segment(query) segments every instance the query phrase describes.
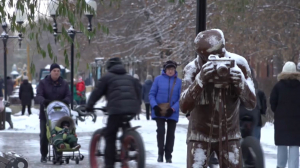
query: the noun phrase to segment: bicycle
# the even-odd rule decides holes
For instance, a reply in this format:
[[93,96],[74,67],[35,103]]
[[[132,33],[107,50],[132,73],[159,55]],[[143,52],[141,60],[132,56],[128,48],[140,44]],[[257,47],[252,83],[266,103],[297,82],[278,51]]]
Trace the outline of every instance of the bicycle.
[[[135,167],[140,168],[145,168],[145,150],[143,140],[140,134],[136,130],[142,126],[138,126],[132,127],[130,121],[135,115],[124,115],[124,117],[121,128],[121,135],[117,136],[116,155],[115,162],[120,162],[122,168],[129,168],[131,164],[130,161],[135,161],[137,162]],[[89,154],[90,166],[92,168],[99,168],[100,166],[104,166],[104,149],[102,152],[100,147],[105,147],[105,143],[104,136],[105,127],[95,131],[92,136],[90,144]],[[94,108],[94,110],[101,110],[105,115],[109,115],[108,114],[105,108]],[[97,160],[99,158],[103,163],[102,163]],[[104,142],[103,144],[100,142]]]

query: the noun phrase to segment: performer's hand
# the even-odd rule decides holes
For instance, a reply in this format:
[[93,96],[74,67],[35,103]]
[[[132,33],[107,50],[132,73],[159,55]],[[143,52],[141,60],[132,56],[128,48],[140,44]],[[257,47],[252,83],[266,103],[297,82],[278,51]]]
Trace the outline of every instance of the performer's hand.
[[238,66],[233,67],[235,68],[230,69],[230,77],[234,86],[238,88],[243,89],[243,84],[245,77],[244,79],[244,75],[241,70]]
[[212,76],[215,70],[215,69],[212,63],[210,62],[206,62],[208,63],[205,63],[202,67],[199,75],[198,76],[197,74],[198,78],[197,80],[201,80],[197,82],[199,83],[197,84],[202,85],[198,82],[202,82],[202,84],[206,84],[207,83],[209,79],[211,79]]

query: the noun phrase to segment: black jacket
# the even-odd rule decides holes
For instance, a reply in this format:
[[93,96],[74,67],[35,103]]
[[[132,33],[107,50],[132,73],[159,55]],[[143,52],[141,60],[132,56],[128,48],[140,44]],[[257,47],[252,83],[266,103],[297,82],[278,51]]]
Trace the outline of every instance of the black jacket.
[[4,82],[4,81],[1,77],[0,79],[0,97],[4,97],[3,96]]
[[278,75],[278,81],[272,90],[270,97],[270,102],[271,108],[274,113],[274,117],[275,139],[275,145],[290,146],[300,146],[300,87],[300,73],[282,73]]
[[37,100],[39,101],[40,105],[40,111],[39,118],[42,120],[46,120],[45,115],[44,108],[44,100],[46,99],[52,101],[56,100],[63,101],[70,103],[71,99],[71,93],[67,82],[61,77],[56,81],[54,81],[52,80],[50,75],[48,75],[42,80],[41,80],[38,86],[37,93]]
[[31,102],[34,97],[34,94],[32,86],[28,81],[29,80],[24,80],[20,87],[19,92],[19,98],[21,101],[23,106],[24,105],[31,105]]
[[119,64],[111,67],[108,71],[108,73],[103,76],[98,82],[95,88],[91,94],[86,107],[93,107],[98,100],[103,96],[105,96],[107,100],[107,110],[109,115],[122,114],[136,114],[140,112],[141,103],[141,99],[140,94],[141,96],[139,85],[136,81],[132,76],[126,74],[126,71],[123,65]]

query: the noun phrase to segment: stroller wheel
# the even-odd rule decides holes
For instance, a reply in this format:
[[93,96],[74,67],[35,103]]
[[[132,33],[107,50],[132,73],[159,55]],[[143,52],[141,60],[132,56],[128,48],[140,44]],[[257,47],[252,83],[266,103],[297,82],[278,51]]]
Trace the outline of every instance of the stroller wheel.
[[77,165],[78,163],[79,165],[79,157],[76,157],[75,161]]
[[80,158],[81,161],[82,159],[83,161],[84,157],[81,153]]

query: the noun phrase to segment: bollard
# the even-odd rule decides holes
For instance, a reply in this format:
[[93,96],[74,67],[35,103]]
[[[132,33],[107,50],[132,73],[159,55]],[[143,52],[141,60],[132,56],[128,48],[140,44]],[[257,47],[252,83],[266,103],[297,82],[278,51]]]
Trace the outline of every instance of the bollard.
[[23,157],[19,155],[14,152],[10,152],[4,153],[0,152],[0,168],[28,168],[28,164],[27,160]]

